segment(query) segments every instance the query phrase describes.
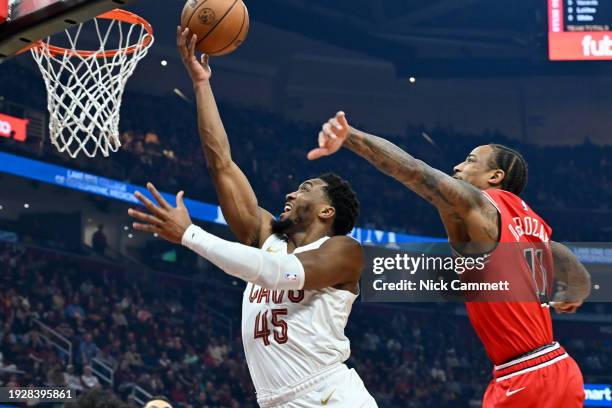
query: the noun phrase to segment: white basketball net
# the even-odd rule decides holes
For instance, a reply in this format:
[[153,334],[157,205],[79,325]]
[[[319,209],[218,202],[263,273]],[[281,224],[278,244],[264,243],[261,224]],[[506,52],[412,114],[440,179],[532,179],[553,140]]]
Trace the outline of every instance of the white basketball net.
[[[86,56],[75,53],[85,22],[65,31],[69,47],[61,54],[56,54],[50,50],[50,38],[31,51],[43,75],[48,93],[48,108],[50,116],[49,130],[51,142],[61,152],[67,152],[73,159],[82,152],[89,157],[95,157],[99,150],[106,158],[112,152],[116,152],[121,145],[119,137],[119,116],[122,98],[126,83],[134,71],[139,61],[145,57],[154,40],[142,24],[132,24],[109,19],[95,18],[88,24],[94,24],[99,42],[99,49]],[[110,48],[118,51],[113,55],[105,55],[107,42],[119,40],[119,44]]]

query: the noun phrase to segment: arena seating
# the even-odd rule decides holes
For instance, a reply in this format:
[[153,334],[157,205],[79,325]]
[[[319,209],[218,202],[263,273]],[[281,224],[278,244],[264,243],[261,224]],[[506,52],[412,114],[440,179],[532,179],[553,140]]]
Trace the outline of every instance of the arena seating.
[[[151,277],[100,258],[17,244],[0,244],[0,353],[0,381],[2,385],[28,384],[67,385],[83,391],[96,382],[86,375],[90,366],[108,377],[103,367],[111,367],[113,380],[111,385],[101,375],[97,381],[103,387],[111,388],[125,400],[135,404],[132,394],[136,386],[149,393],[167,395],[180,407],[256,407],[254,392],[243,355],[239,330],[242,287],[223,280],[201,283],[164,276]],[[401,305],[356,303],[347,330],[353,348],[348,364],[357,369],[381,407],[477,407],[490,376],[491,368],[460,304],[425,304]],[[555,322],[556,337],[580,364],[587,382],[610,383],[612,379],[608,369],[612,363],[612,343],[598,323],[578,320]],[[62,344],[47,328],[67,339],[72,349],[71,355],[48,343],[45,336]],[[591,305],[585,309],[591,317],[610,315],[610,310],[604,305]]]
[[[353,182],[362,204],[359,226],[420,234],[442,236],[444,232],[436,211],[427,203],[392,180],[378,172],[364,161],[348,152],[314,162],[305,160],[305,154],[315,143],[320,123],[294,123],[274,113],[220,103],[220,109],[232,146],[233,156],[251,181],[262,206],[274,212],[280,212],[285,194],[294,190],[299,181],[327,171],[335,171]],[[521,142],[493,132],[480,135],[461,134],[451,129],[428,129],[413,127],[404,135],[384,135],[417,157],[444,171],[451,172],[453,166],[464,159],[471,149],[480,144],[495,142],[509,145],[523,152],[530,166],[529,181],[524,197],[552,226],[555,239],[563,241],[607,241],[612,227],[612,146],[595,146],[586,139],[581,145],[570,147],[541,147]],[[24,145],[4,138],[0,141],[0,149],[59,163],[69,167],[75,167],[105,176],[140,184],[151,181],[163,190],[172,192],[184,189],[189,197],[211,202],[217,202],[199,145],[196,123],[195,107],[184,102],[173,95],[153,98],[128,92],[123,105],[121,120],[123,148],[109,160],[103,158],[74,160],[58,155],[48,142],[41,151],[38,142]],[[1,90],[5,100],[21,101],[19,95],[29,95],[28,103],[35,109],[44,110],[45,97],[41,90],[39,77],[17,65],[5,64],[3,70],[16,86]],[[430,145],[422,136],[423,131],[431,136],[437,146]],[[593,221],[585,224],[585,217]]]

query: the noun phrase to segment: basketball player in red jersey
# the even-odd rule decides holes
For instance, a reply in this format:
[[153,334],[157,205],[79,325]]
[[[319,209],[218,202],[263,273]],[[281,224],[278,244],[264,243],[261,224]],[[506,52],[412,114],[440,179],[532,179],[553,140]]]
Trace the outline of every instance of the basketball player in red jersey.
[[[342,111],[324,124],[319,136],[319,146],[307,155],[311,160],[332,154],[343,146],[363,157],[384,173],[394,178],[431,203],[437,208],[448,235],[450,244],[468,254],[485,254],[490,257],[487,268],[497,276],[519,276],[530,285],[531,298],[513,302],[466,302],[468,315],[494,366],[493,378],[483,398],[483,407],[558,408],[582,407],[584,395],[582,374],[576,363],[553,338],[549,305],[541,303],[537,295],[544,290],[544,282],[552,280],[545,276],[545,265],[554,263],[555,278],[565,286],[551,304],[559,313],[574,313],[590,292],[590,276],[570,250],[560,244],[550,241],[551,229],[519,196],[527,182],[527,165],[520,153],[501,145],[482,145],[470,152],[465,161],[455,166],[453,177],[427,165],[385,139],[364,133],[349,126]],[[526,254],[533,255],[530,261]]]

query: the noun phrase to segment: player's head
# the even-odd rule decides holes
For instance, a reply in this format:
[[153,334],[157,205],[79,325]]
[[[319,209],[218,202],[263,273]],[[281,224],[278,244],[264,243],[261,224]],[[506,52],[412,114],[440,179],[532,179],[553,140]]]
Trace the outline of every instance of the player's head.
[[527,183],[528,173],[527,163],[521,154],[517,151],[506,146],[498,144],[489,144],[477,147],[468,155],[465,161],[455,166],[453,177],[467,182],[483,190],[491,188],[498,188],[520,195]]
[[166,398],[162,396],[154,396],[145,404],[143,408],[173,408],[169,400]]
[[304,230],[314,223],[320,223],[327,224],[332,235],[346,235],[352,230],[359,212],[359,202],[355,193],[347,181],[332,173],[326,173],[316,178],[307,180],[300,185],[297,191],[287,194],[284,210],[279,219],[273,222],[273,229],[274,233],[289,234]]

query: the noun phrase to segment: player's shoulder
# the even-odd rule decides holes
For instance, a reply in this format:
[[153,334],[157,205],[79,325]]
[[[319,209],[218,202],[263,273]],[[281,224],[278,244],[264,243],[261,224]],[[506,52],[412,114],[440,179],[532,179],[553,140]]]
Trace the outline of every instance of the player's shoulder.
[[505,190],[494,188],[482,190],[482,194],[499,209],[500,204],[504,206],[510,205],[512,206],[516,205],[520,205],[525,202],[522,199],[522,198],[511,192]]
[[324,244],[330,243],[331,242],[343,244],[352,246],[361,247],[361,246],[360,242],[356,239],[348,235],[335,235],[326,240]]
[[333,249],[334,251],[338,251],[344,254],[361,254],[363,250],[360,242],[352,237],[344,235],[336,235],[338,236],[333,236],[328,239],[319,247],[326,250]]
[[514,193],[498,188],[487,188],[489,189],[482,190],[482,193],[491,197],[502,197],[508,199],[512,199],[515,197],[519,197],[514,194]]
[[498,190],[497,195],[502,198],[502,199],[506,204],[511,205],[520,209],[526,212],[534,211],[528,206],[525,200],[521,197],[511,192],[503,190]]
[[[319,248],[321,257],[330,260],[334,267],[348,272],[351,275],[346,275],[348,282],[354,282],[358,281],[364,264],[364,253],[361,244],[356,240],[351,237],[342,235],[343,236],[333,236],[327,239]],[[329,265],[331,263],[325,262]]]
[[501,212],[510,212],[522,214],[528,214],[532,217],[536,216],[542,218],[534,209],[530,207],[526,201],[521,197],[509,191],[498,189],[490,189],[486,190],[483,190],[483,195],[488,198],[491,203]]

